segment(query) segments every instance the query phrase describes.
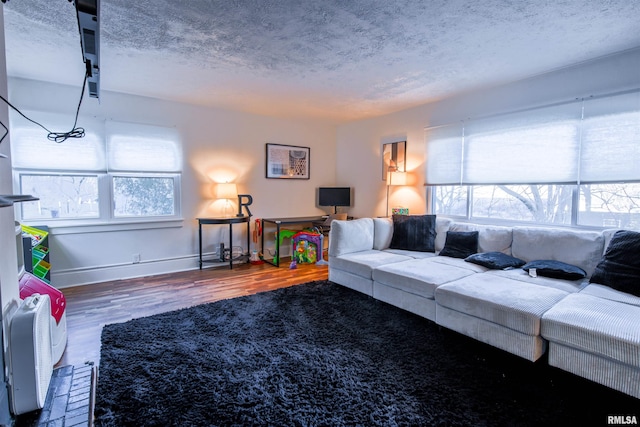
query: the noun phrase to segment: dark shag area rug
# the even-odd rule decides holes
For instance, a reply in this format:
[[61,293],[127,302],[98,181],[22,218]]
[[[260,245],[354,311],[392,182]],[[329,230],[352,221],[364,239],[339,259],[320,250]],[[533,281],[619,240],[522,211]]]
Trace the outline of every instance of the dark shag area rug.
[[432,322],[331,282],[319,281],[105,326],[103,330],[95,413],[97,426],[494,426],[608,425],[608,415],[632,415],[640,418],[640,401],[547,365],[543,359],[535,364],[440,327]]

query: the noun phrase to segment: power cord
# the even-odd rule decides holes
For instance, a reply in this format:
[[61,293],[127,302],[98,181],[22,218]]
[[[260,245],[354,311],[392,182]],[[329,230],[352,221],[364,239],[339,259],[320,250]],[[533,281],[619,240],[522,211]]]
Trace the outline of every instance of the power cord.
[[[0,125],[5,129],[5,133],[3,135],[0,139],[0,144],[4,138],[5,138],[9,131],[8,130],[6,126],[0,121]],[[0,158],[7,158],[7,156],[1,153],[0,154]]]
[[[81,138],[85,136],[85,130],[81,127],[77,127],[77,124],[79,112],[82,102],[86,86],[87,78],[87,74],[85,74],[80,97],[76,111],[73,127],[69,132],[53,132],[41,124],[28,117],[1,95],[0,98],[10,107],[27,120],[35,124],[43,129],[48,133],[47,137],[49,140],[60,144],[70,138]],[[0,140],[0,144],[9,132],[6,127],[0,120],[0,124],[5,128],[5,133]]]

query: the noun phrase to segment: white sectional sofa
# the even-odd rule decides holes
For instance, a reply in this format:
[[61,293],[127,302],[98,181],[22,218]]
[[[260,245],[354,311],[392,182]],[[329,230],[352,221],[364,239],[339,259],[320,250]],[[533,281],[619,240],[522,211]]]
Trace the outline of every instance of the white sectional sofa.
[[[549,349],[548,361],[552,365],[631,395],[640,399],[640,297],[589,281],[603,257],[607,245],[616,230],[602,232],[525,226],[504,227],[458,222],[439,217],[431,217],[433,251],[416,251],[401,245],[401,249],[393,249],[394,223],[390,218],[363,218],[351,221],[335,221],[332,225],[329,241],[329,280],[356,290],[431,320],[438,324],[535,362]],[[519,268],[500,269],[470,262],[457,256],[443,256],[439,253],[448,245],[448,231],[452,243],[455,236],[477,233],[477,247],[474,251],[488,256],[504,254],[527,263],[543,260],[545,265],[529,272]],[[558,275],[552,268],[551,275],[545,268],[548,261],[561,263],[571,271]],[[573,281],[575,270],[581,271],[584,277]]]

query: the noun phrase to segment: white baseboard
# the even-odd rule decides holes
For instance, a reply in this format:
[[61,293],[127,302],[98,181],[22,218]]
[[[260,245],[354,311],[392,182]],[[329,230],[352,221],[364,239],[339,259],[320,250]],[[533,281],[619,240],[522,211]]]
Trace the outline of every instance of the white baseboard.
[[[64,270],[57,270],[53,269],[51,275],[51,281],[52,285],[59,289],[82,285],[110,281],[178,272],[199,269],[198,255],[166,259],[146,261],[137,263],[97,266]],[[202,268],[221,267],[228,268],[228,263],[205,264]]]

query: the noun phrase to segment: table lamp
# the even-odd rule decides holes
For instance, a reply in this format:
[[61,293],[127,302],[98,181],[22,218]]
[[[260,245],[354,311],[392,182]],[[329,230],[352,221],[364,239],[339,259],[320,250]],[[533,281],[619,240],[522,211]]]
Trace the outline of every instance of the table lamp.
[[223,211],[223,215],[226,217],[228,215],[228,211],[230,206],[230,199],[236,199],[238,195],[237,192],[237,187],[235,183],[218,183],[216,191],[216,195],[218,199],[225,199],[225,203]]

